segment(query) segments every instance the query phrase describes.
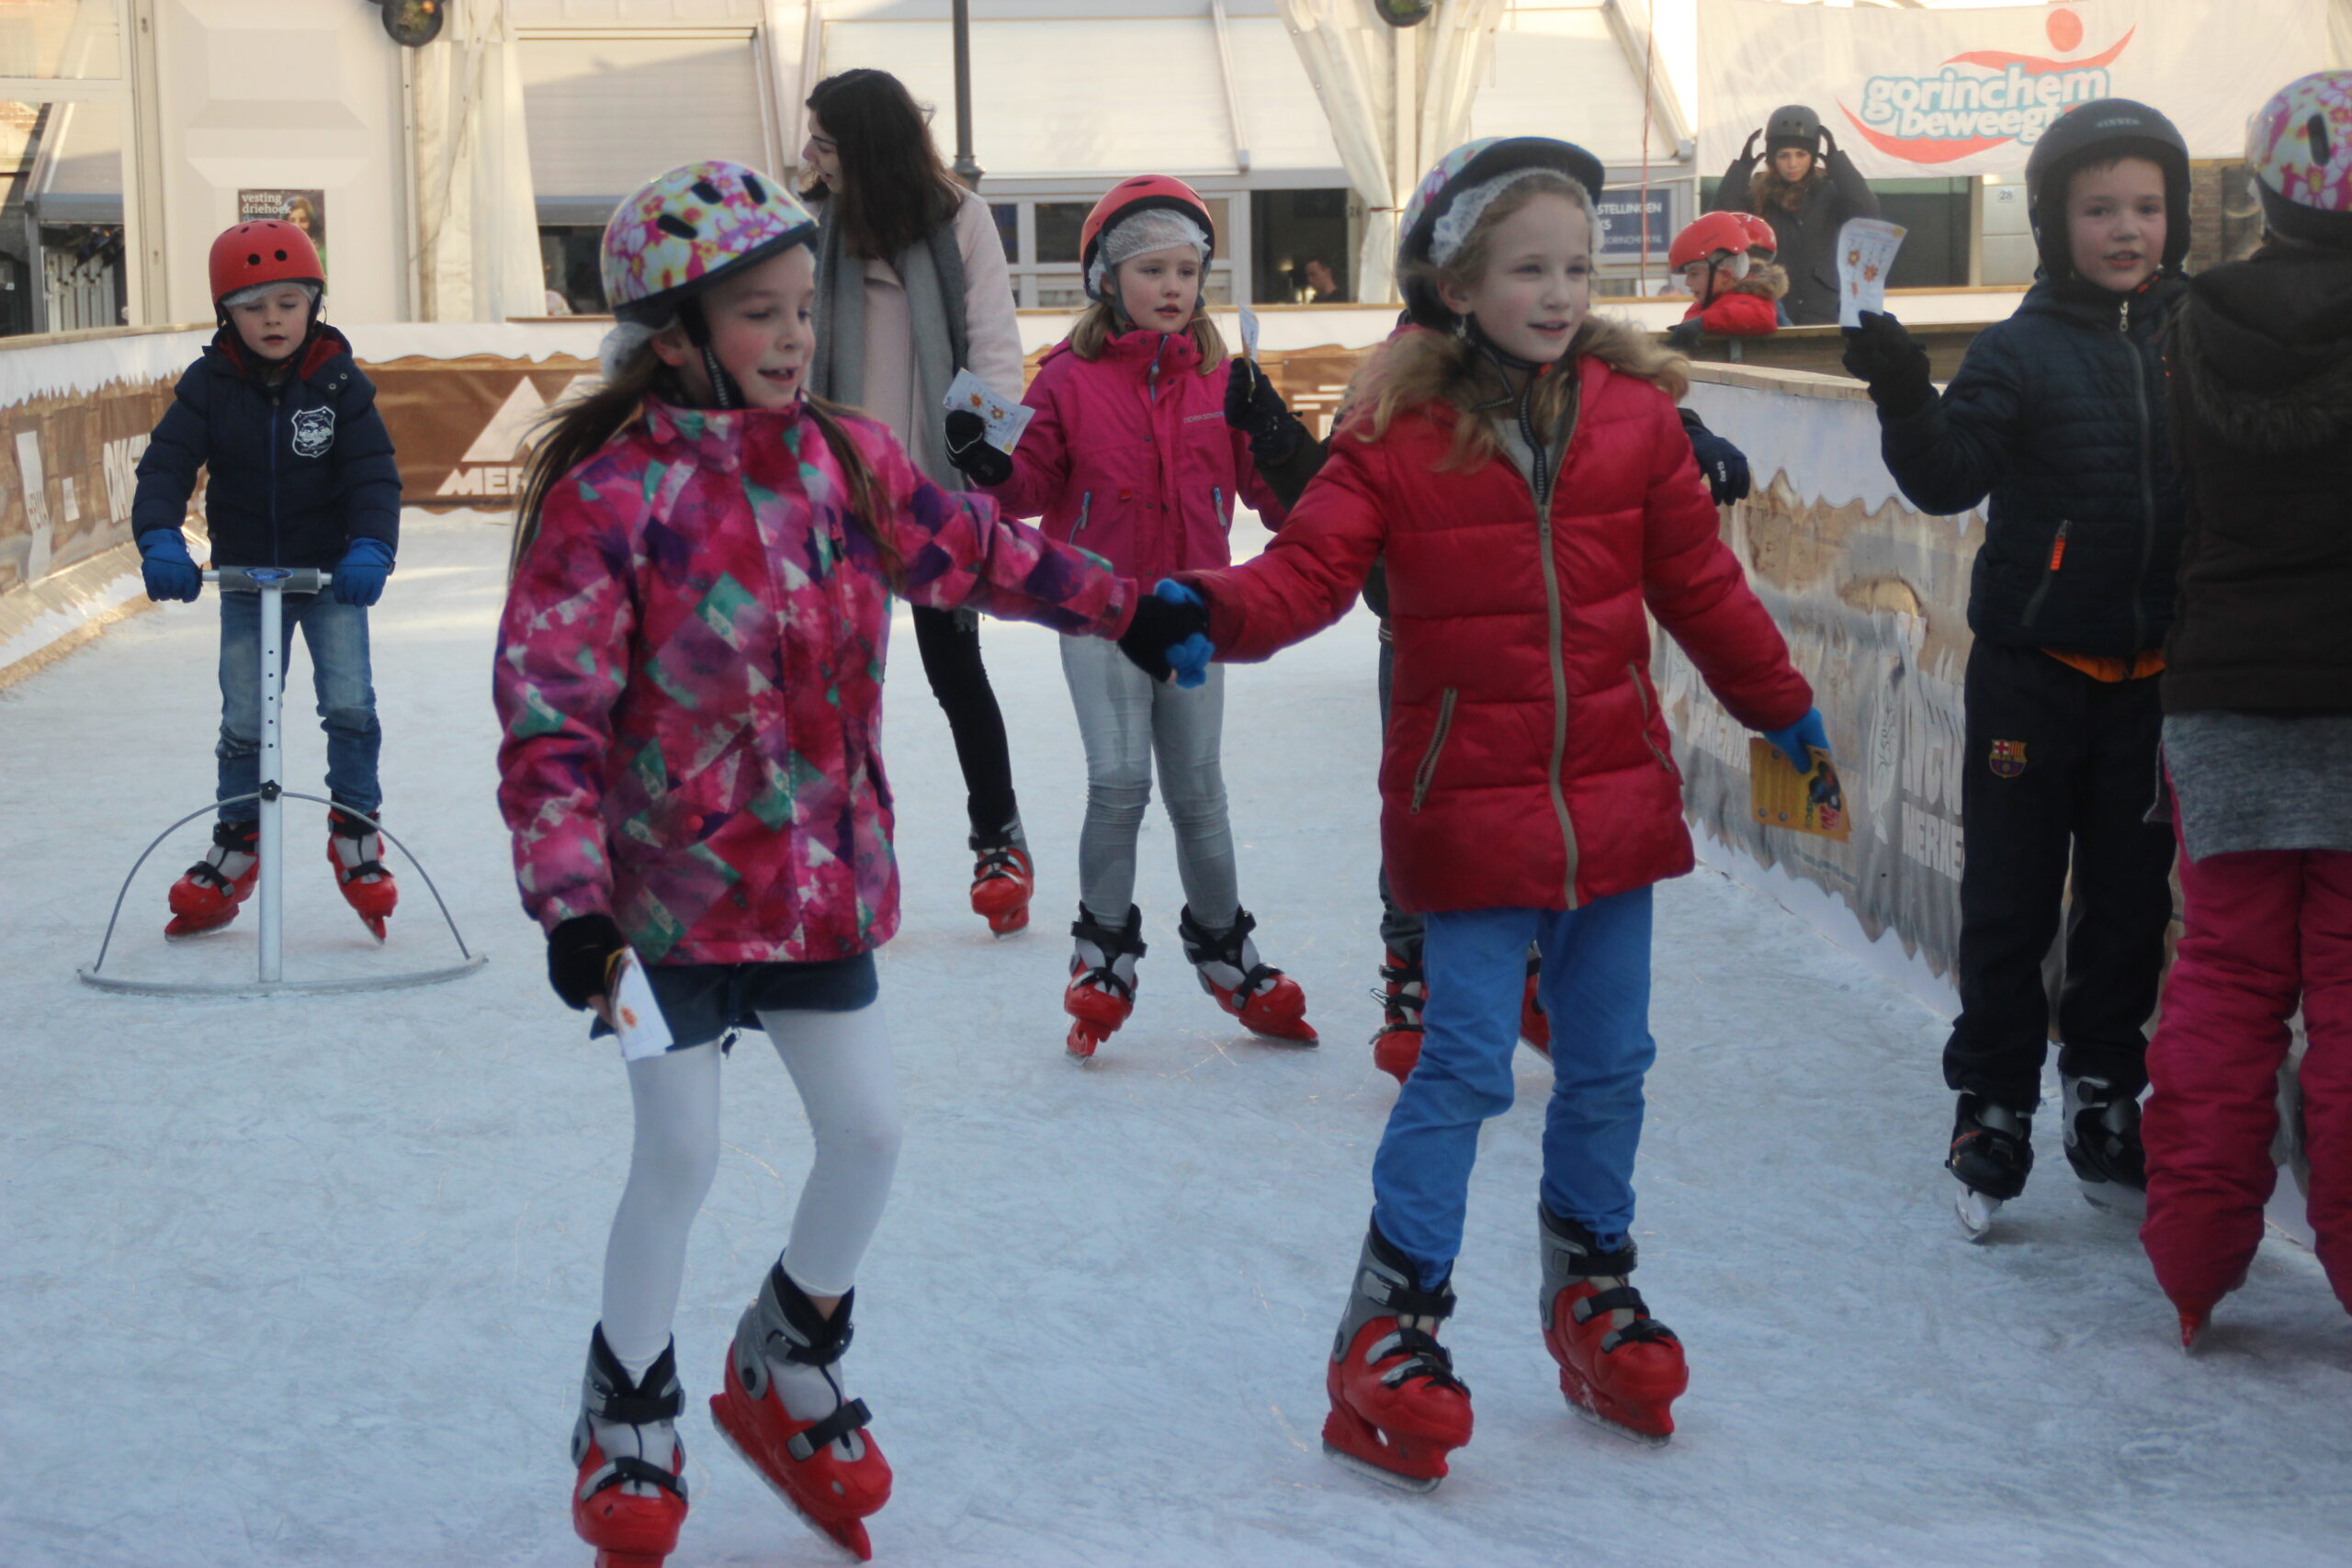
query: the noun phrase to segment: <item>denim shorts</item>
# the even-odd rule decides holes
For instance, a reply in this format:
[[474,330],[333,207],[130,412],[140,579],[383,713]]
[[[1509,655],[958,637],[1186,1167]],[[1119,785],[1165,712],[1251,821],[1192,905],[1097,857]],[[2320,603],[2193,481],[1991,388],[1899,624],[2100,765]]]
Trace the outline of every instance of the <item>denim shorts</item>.
[[[729,1046],[737,1032],[762,1029],[759,1012],[779,1010],[851,1012],[871,1005],[878,997],[878,977],[871,952],[824,962],[648,965],[644,971],[677,1051],[721,1039]],[[598,1018],[591,1027],[591,1039],[605,1038],[615,1032]]]

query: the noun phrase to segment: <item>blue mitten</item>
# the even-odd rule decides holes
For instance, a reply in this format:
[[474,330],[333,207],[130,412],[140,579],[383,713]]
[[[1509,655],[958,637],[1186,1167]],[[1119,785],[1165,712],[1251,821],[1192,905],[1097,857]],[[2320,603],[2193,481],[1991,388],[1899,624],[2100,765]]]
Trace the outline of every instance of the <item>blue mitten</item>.
[[1751,494],[1752,480],[1749,465],[1743,452],[1730,441],[1702,427],[1688,431],[1694,456],[1709,487],[1711,498],[1717,506],[1730,505]]
[[1129,628],[1117,638],[1118,645],[1129,660],[1159,682],[1175,680],[1181,686],[1196,687],[1204,683],[1214,650],[1205,635],[1208,619],[1204,600],[1194,591],[1172,580],[1162,579],[1150,594],[1137,603]]
[[1810,773],[1815,765],[1810,749],[1817,749],[1826,755],[1831,750],[1821,712],[1815,706],[1793,725],[1781,729],[1765,731],[1763,737],[1784,755],[1800,774]]
[[[1189,689],[1204,686],[1216,649],[1203,629],[1195,630],[1166,649],[1166,656],[1178,686]],[[1207,614],[1204,599],[1194,589],[1164,578],[1154,589],[1154,597],[1173,604],[1198,609],[1204,627]]]
[[172,528],[154,528],[140,536],[137,542],[141,553],[143,583],[150,600],[158,603],[169,601],[194,602],[199,597],[202,577],[188,551],[181,532]]
[[388,543],[369,536],[354,539],[334,570],[332,592],[337,603],[362,607],[373,606],[379,600],[393,566],[393,547]]

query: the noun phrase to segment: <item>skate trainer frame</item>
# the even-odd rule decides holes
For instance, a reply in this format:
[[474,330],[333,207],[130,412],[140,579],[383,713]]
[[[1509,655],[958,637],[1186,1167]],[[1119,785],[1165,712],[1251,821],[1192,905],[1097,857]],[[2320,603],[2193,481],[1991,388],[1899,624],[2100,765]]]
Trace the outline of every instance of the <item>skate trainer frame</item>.
[[[230,568],[202,573],[221,591],[259,592],[259,675],[262,702],[258,792],[211,803],[176,820],[157,836],[135,862],[116,899],[97,956],[91,965],[76,972],[83,982],[98,988],[134,994],[239,996],[357,992],[429,985],[457,978],[484,966],[486,955],[470,953],[429,874],[408,848],[373,818],[344,807],[345,813],[380,831],[406,858],[430,891],[457,946],[461,963],[427,970],[328,980],[286,980],[282,972],[282,801],[290,798],[333,807],[334,803],[318,796],[284,790],[280,783],[283,662],[283,597],[286,592],[317,592],[331,584],[333,573],[314,569]],[[141,868],[171,833],[221,806],[247,800],[258,801],[258,973],[254,981],[216,983],[148,981],[101,973],[127,894]]]

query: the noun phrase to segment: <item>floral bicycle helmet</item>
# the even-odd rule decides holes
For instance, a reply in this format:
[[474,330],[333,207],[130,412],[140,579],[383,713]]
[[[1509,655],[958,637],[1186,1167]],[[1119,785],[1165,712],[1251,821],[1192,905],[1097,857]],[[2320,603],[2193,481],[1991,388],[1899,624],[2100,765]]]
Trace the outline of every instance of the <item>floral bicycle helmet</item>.
[[2352,70],[2307,73],[2278,91],[2249,120],[2245,160],[2256,181],[2268,228],[2290,237],[2325,244],[2352,239]]

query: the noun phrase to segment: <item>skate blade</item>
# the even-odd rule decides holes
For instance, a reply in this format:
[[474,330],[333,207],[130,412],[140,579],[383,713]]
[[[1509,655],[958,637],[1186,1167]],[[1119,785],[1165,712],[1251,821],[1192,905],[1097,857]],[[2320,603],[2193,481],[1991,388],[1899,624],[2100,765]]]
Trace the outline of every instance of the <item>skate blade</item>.
[[1955,1204],[1956,1213],[1962,1231],[1968,1240],[1980,1243],[1985,1240],[2003,1204],[2003,1200],[1988,1197],[1964,1186]]
[[362,915],[360,919],[379,945],[385,943],[388,938],[388,925],[385,918]]
[[1661,1449],[1669,1446],[1673,1433],[1655,1433],[1635,1428],[1570,1398],[1567,1404],[1572,1413],[1597,1427],[1645,1447]]
[[227,932],[234,923],[232,919],[185,929],[181,929],[179,918],[175,918],[164,928],[164,941],[174,944],[198,941]]
[[998,940],[1020,934],[1030,927],[1029,909],[1024,906],[1009,915],[986,917],[992,936]]
[[825,1523],[808,1512],[789,1492],[770,1477],[713,1409],[713,1424],[721,1438],[752,1472],[807,1528],[860,1563],[872,1560],[871,1540],[862,1521],[853,1520],[838,1526]]
[[2146,1195],[2143,1190],[2132,1188],[2122,1182],[2097,1180],[2077,1178],[2084,1198],[2092,1207],[2135,1220],[2144,1220],[2146,1215]]
[[596,1553],[594,1568],[662,1568],[668,1554],[600,1550]]
[[1444,1477],[1408,1475],[1372,1463],[1326,1439],[1321,1444],[1326,1457],[1342,1467],[1393,1488],[1423,1495],[1435,1490]]

